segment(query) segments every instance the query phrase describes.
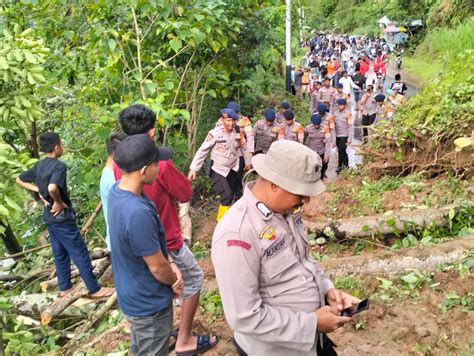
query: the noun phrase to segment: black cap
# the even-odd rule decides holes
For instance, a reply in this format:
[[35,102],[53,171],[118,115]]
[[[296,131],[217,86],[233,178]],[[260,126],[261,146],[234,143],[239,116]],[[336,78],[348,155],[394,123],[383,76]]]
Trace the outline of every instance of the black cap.
[[138,135],[133,135],[128,137],[118,144],[114,156],[114,160],[119,168],[124,171],[130,173],[139,170],[145,166],[157,161],[171,159],[172,151],[170,148],[161,148],[160,150],[147,134],[140,134]]

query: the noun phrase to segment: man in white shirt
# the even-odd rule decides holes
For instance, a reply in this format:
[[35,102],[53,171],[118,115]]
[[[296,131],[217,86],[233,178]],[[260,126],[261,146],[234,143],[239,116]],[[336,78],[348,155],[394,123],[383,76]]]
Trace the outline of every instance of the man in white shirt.
[[361,90],[353,81],[351,77],[349,76],[347,71],[344,71],[343,74],[342,78],[339,79],[339,83],[343,85],[343,93],[348,95],[350,97],[351,89],[352,88],[360,90]]

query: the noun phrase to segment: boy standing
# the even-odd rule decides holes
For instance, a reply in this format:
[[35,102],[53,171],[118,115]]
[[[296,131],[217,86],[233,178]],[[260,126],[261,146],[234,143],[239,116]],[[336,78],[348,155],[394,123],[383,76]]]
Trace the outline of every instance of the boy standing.
[[109,193],[108,201],[109,205],[108,218],[111,236],[112,265],[119,306],[132,326],[131,341],[131,353],[135,355],[168,355],[168,341],[172,328],[173,318],[172,301],[173,293],[179,296],[182,292],[182,282],[180,273],[167,251],[164,230],[153,202],[142,193],[143,186],[154,181],[158,173],[158,160],[162,159],[160,151],[146,134],[130,136],[119,144],[115,152],[114,159],[123,174],[122,179],[113,185]]
[[57,159],[63,154],[63,147],[58,133],[47,132],[40,135],[39,140],[40,150],[45,153],[45,158],[41,160],[34,166],[19,176],[16,181],[20,186],[31,191],[39,193],[45,203],[43,214],[43,220],[46,224],[49,233],[60,291],[59,296],[62,297],[72,289],[70,260],[73,259],[88,290],[91,298],[99,298],[109,296],[114,292],[114,288],[101,288],[93,271],[87,247],[76,224],[76,215],[72,207],[67,188],[66,165]]
[[123,133],[116,133],[111,134],[107,140],[106,145],[107,153],[108,157],[105,165],[102,171],[100,179],[100,194],[102,205],[103,213],[106,225],[106,244],[109,251],[111,251],[110,238],[108,219],[108,196],[110,189],[116,181],[114,176],[113,167],[113,158],[115,150],[117,146],[121,141],[127,137],[127,135]]

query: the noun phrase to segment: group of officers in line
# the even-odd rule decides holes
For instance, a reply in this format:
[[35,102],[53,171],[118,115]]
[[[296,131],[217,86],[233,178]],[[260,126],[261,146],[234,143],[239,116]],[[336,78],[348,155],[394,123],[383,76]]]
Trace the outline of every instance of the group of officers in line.
[[[205,165],[207,173],[212,179],[215,194],[221,197],[217,215],[217,222],[223,216],[233,203],[242,196],[242,179],[245,171],[252,170],[251,159],[254,155],[267,152],[273,142],[285,139],[305,144],[319,155],[322,161],[321,179],[325,178],[329,160],[331,148],[337,147],[338,157],[337,174],[350,165],[346,147],[352,143],[354,130],[354,120],[350,103],[350,96],[342,92],[342,85],[331,87],[329,78],[325,78],[323,87],[318,88],[313,110],[309,123],[306,127],[297,121],[288,101],[281,102],[277,112],[270,108],[263,111],[263,118],[257,120],[253,126],[249,118],[240,114],[240,105],[236,102],[230,101],[225,109],[220,110],[220,117],[215,126],[209,133],[197,152],[190,166],[188,177],[191,181],[196,177],[196,173]],[[391,118],[393,110],[383,94],[375,94],[369,85],[357,108],[362,115],[363,135],[366,140],[369,126],[382,120]],[[205,159],[210,152],[210,160]]]

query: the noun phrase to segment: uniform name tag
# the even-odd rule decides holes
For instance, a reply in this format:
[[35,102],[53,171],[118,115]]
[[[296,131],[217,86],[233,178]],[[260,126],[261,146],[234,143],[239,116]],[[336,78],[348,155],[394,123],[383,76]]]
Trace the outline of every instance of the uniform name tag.
[[286,243],[286,239],[281,239],[283,240],[279,241],[270,247],[266,252],[266,256],[269,257],[273,256],[273,255],[279,251],[284,247]]

